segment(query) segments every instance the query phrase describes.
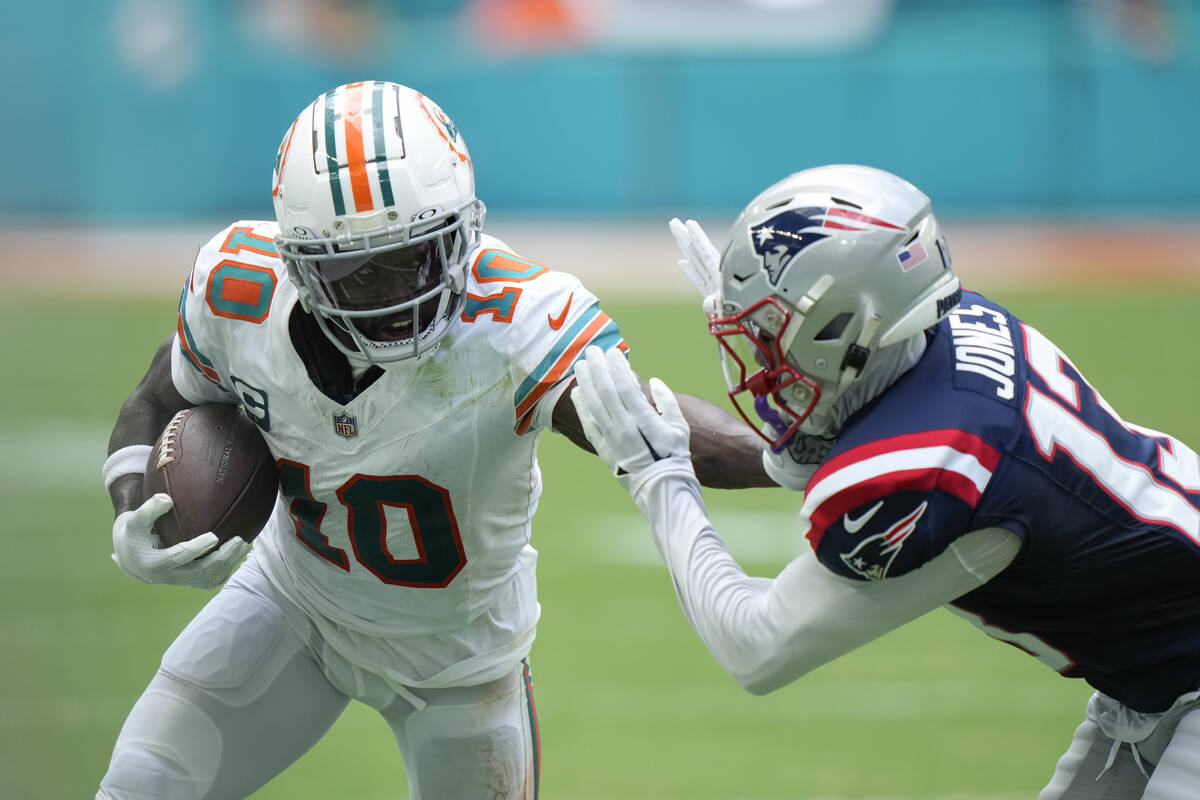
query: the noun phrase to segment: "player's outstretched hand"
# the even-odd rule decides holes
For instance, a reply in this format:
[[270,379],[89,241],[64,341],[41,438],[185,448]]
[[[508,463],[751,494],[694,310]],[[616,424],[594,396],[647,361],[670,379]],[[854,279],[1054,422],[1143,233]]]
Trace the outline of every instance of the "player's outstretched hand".
[[167,548],[153,529],[154,522],[173,507],[170,495],[160,493],[151,496],[139,508],[119,514],[113,524],[113,560],[125,574],[146,584],[185,585],[203,589],[212,589],[222,584],[243,560],[252,545],[235,536],[214,551],[218,541],[216,534],[209,532]]
[[690,464],[689,427],[671,390],[660,379],[652,378],[649,383],[655,406],[644,395],[639,381],[623,353],[615,349],[605,352],[593,345],[585,350],[585,357],[576,363],[575,369],[578,385],[572,392],[572,399],[587,437],[597,452],[616,474],[636,475],[662,459],[685,459]]
[[689,220],[685,223],[674,217],[669,223],[670,230],[683,257],[678,261],[678,267],[704,298],[704,309],[707,314],[715,311],[715,297],[720,285],[719,265],[720,254],[700,225],[695,220]]

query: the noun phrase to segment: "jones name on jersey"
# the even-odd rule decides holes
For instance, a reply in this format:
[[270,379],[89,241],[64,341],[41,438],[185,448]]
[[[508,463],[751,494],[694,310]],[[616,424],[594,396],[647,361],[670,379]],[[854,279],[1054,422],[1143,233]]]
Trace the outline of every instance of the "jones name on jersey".
[[[1023,547],[1013,563],[992,580],[957,600],[953,609],[992,635],[1023,648],[1066,676],[1080,677],[1133,709],[1162,712],[1180,695],[1194,689],[1200,666],[1200,587],[1192,577],[1200,563],[1200,458],[1178,439],[1126,423],[1047,337],[976,293],[965,292],[962,304],[933,330],[924,358],[872,407],[850,420],[832,452],[808,485],[804,509],[812,524],[808,536],[821,562],[837,574],[856,580],[882,580],[918,569],[967,532],[991,527],[1007,529],[1021,538]],[[1156,591],[1128,580],[1128,575],[1156,575]]]

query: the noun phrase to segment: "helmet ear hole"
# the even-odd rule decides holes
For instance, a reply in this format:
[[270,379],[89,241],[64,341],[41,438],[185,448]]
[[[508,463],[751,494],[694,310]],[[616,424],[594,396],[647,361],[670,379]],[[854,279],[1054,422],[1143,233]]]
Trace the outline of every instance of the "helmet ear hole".
[[814,338],[814,341],[826,341],[835,340],[841,337],[854,315],[848,312],[843,312],[835,317],[821,329]]

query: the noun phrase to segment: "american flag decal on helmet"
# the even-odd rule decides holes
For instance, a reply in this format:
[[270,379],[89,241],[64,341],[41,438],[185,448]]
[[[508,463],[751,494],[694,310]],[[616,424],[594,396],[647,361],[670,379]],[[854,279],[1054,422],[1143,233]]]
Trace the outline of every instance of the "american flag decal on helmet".
[[922,243],[918,240],[913,242],[898,254],[897,258],[900,264],[902,271],[906,272],[927,260],[927,253]]
[[[326,165],[335,213],[340,216],[350,212],[359,213],[393,205],[394,199],[387,160],[389,156],[386,125],[393,124],[398,145],[394,140],[392,157],[404,158],[403,134],[397,109],[392,120],[388,120],[383,81],[368,81],[348,84],[328,92],[324,97],[323,127]],[[399,109],[398,98],[392,108]]]

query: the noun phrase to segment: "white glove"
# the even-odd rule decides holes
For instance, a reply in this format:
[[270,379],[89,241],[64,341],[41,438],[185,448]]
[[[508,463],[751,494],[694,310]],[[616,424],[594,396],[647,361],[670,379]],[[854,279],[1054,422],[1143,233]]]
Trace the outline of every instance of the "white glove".
[[700,226],[695,220],[688,220],[686,224],[674,217],[669,223],[670,230],[683,256],[678,262],[678,267],[703,296],[705,313],[710,314],[716,311],[716,295],[720,287],[720,276],[719,271],[720,253]]
[[251,548],[249,543],[236,536],[217,548],[218,536],[210,532],[167,548],[153,529],[154,522],[172,508],[173,502],[168,494],[158,493],[147,499],[138,509],[122,512],[113,523],[113,560],[126,575],[148,584],[186,585],[203,589],[213,589],[227,580]]
[[652,378],[649,383],[656,410],[642,393],[640,383],[623,353],[615,349],[606,352],[592,345],[574,367],[578,383],[571,396],[586,436],[601,457],[618,476],[622,472],[632,476],[647,469],[661,459],[685,459],[690,470],[689,427],[671,390],[660,379]]

